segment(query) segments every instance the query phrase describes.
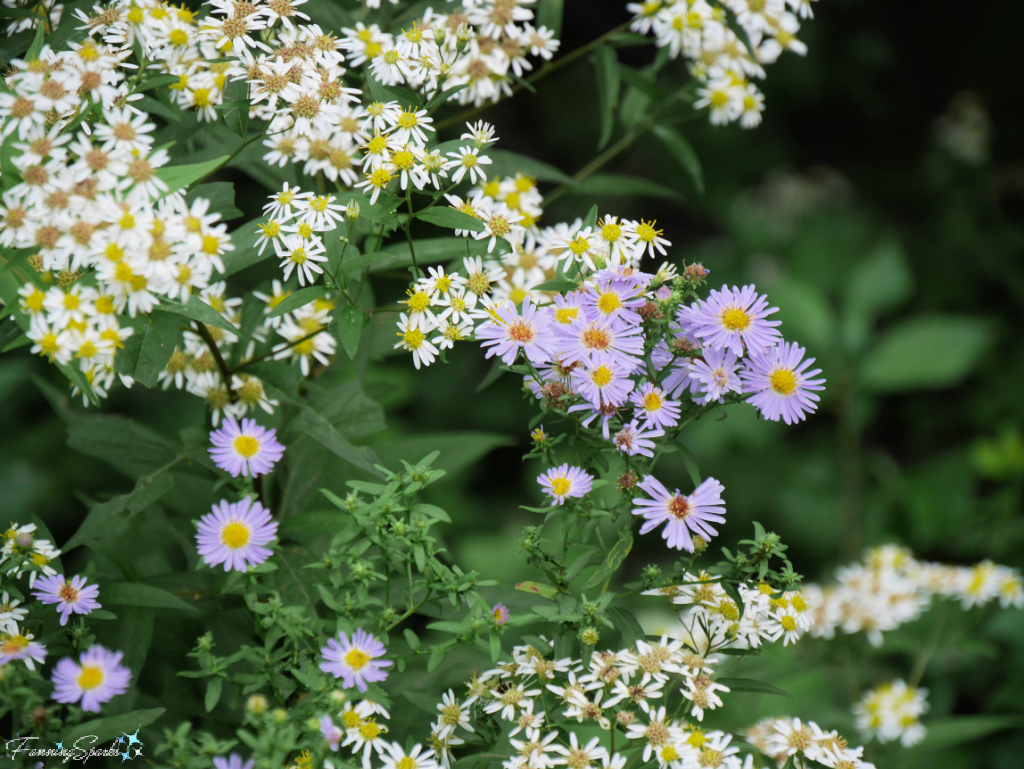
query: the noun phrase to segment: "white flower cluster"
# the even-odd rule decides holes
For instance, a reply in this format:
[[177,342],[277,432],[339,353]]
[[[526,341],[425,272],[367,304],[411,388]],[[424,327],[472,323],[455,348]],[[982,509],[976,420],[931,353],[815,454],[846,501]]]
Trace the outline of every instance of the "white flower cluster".
[[903,680],[897,679],[867,691],[853,709],[858,728],[867,738],[874,738],[883,743],[899,740],[902,746],[910,747],[921,741],[927,733],[919,718],[928,710],[927,689],[907,685]]
[[[212,13],[226,13],[230,5],[222,0],[213,0],[211,14],[205,17],[183,4],[178,6],[159,0],[115,0],[107,5],[94,5],[91,15],[80,9],[74,13],[90,34],[124,56],[128,55],[138,46],[144,60],[141,64],[151,70],[178,77],[178,82],[169,86],[170,99],[181,108],[195,110],[200,120],[217,120],[216,107],[223,103],[224,91],[229,77],[243,75],[243,70],[223,55],[231,50],[232,34],[224,30],[225,24]],[[252,3],[240,3],[250,15],[243,24],[250,29],[263,29],[266,9],[256,8]],[[287,0],[277,0],[287,5]]]
[[[773,64],[786,49],[803,56],[807,48],[796,36],[800,28],[799,17],[812,18],[811,0],[647,0],[627,4],[627,10],[634,14],[633,31],[654,36],[657,46],[668,49],[670,58],[682,56],[688,60],[691,73],[702,85],[695,108],[709,107],[711,123],[719,125],[739,120],[741,127],[752,128],[759,125],[764,107],[764,96],[752,80],[765,78],[764,65]],[[745,34],[740,38],[731,23],[738,25]]]
[[669,598],[672,604],[691,607],[681,615],[682,627],[673,632],[708,654],[727,648],[745,649],[759,647],[762,643],[782,640],[784,645],[794,643],[812,627],[812,608],[803,592],[789,591],[773,597],[773,589],[765,582],[752,587],[740,585],[738,591],[743,604],[742,611],[717,580],[705,571],[695,575],[686,573],[684,584],[645,591],[644,595],[659,595]]
[[833,638],[838,627],[847,633],[865,632],[872,645],[881,647],[884,633],[917,619],[930,605],[934,596],[959,600],[965,610],[998,599],[1002,607],[1024,608],[1024,582],[1019,571],[986,560],[972,567],[953,566],[916,560],[909,549],[891,545],[868,550],[863,561],[840,569],[837,574],[837,585],[826,587],[807,585],[804,589],[805,597],[812,610],[813,622],[810,633],[816,637]]
[[[24,31],[33,30],[41,19],[37,11],[31,15],[10,19],[6,29],[7,37],[13,36]],[[50,29],[56,29],[62,17],[65,7],[63,3],[51,2],[48,5],[40,2],[40,6],[44,11],[44,15],[48,20]],[[2,7],[12,9],[27,10],[19,0],[2,0]]]
[[163,299],[186,299],[193,289],[209,289],[214,269],[224,271],[220,256],[233,248],[218,214],[208,212],[210,202],[199,197],[188,206],[181,194],[167,195],[168,187],[157,171],[170,160],[165,150],[155,149],[154,124],[131,106],[120,63],[126,54],[89,40],[57,54],[45,46],[36,60],[14,62],[16,69],[6,80],[11,92],[0,94],[0,120],[4,136],[12,136],[17,154],[11,159],[22,180],[4,191],[0,208],[0,245],[33,252],[16,274],[23,278],[19,305],[32,324],[27,336],[34,344],[32,350],[62,365],[75,362],[101,398],[114,380],[114,358],[134,329],[122,326],[118,316],[150,313]]
[[845,739],[834,730],[825,731],[812,721],[803,722],[798,718],[767,718],[745,732],[746,741],[765,754],[774,758],[780,768],[791,759],[798,769],[821,765],[838,769],[874,769],[874,765],[861,759],[864,749],[861,745],[851,749]]

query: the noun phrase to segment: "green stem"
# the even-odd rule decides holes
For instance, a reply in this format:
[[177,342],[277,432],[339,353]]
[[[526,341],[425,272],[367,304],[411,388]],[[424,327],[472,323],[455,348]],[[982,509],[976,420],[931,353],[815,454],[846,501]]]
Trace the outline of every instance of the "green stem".
[[[647,130],[647,127],[643,127],[637,131],[630,131],[582,169],[573,176],[573,181],[578,182],[588,177],[626,149]],[[568,186],[563,184],[544,197],[544,202],[546,206],[561,196],[568,190]]]
[[232,375],[232,371],[228,366],[221,353],[216,343],[206,325],[198,321],[194,321],[194,326],[198,334],[204,341],[213,356],[226,388],[231,401],[235,401],[237,397],[231,385]]
[[410,230],[414,215],[412,203],[412,193],[411,189],[406,197],[407,206],[409,213],[409,218],[406,222],[404,230],[409,246],[412,263],[412,271],[414,279],[418,280],[422,274],[419,268],[415,252],[414,243]]

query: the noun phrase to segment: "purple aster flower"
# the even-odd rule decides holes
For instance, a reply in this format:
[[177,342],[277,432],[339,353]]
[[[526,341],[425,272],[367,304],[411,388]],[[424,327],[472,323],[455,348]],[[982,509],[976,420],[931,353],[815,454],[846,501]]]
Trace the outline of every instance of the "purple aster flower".
[[706,348],[702,350],[702,357],[690,359],[689,372],[692,380],[699,383],[703,397],[694,397],[695,401],[703,405],[713,401],[722,402],[726,393],[730,392],[743,393],[743,384],[738,372],[739,364],[736,355],[729,351]]
[[582,306],[586,291],[579,289],[563,295],[556,295],[551,305],[546,308],[555,324],[562,325],[569,325],[574,319],[587,316],[587,312]]
[[695,304],[688,308],[680,308],[678,320],[688,326],[693,335],[703,340],[705,346],[718,350],[727,349],[741,357],[745,348],[752,353],[759,353],[777,343],[782,338],[776,327],[782,324],[778,321],[766,320],[767,316],[777,312],[779,308],[769,308],[765,295],[758,295],[753,285],[729,288],[723,285],[721,291],[711,290],[707,300]]
[[614,436],[614,442],[617,449],[628,456],[643,455],[649,457],[653,457],[654,442],[651,438],[663,436],[665,434],[663,430],[657,428],[650,430],[638,427],[638,422],[634,419]]
[[641,327],[617,323],[609,319],[592,319],[587,315],[573,320],[569,326],[559,326],[557,330],[562,351],[560,359],[566,365],[586,360],[595,353],[604,352],[612,354],[628,374],[634,372],[640,365],[643,354],[643,336]]
[[509,618],[509,611],[504,605],[499,603],[494,606],[492,610],[492,615],[495,625],[500,627],[506,624]]
[[637,268],[623,263],[608,267],[596,275],[611,275],[628,285],[646,288],[654,277],[654,274],[642,272]]
[[573,370],[571,374],[573,389],[595,406],[599,407],[605,404],[615,406],[623,405],[635,383],[628,377],[629,373],[617,357],[608,352],[595,352],[586,364]]
[[254,758],[244,762],[241,756],[236,753],[231,753],[229,757],[213,757],[215,769],[253,769],[255,763]]
[[357,629],[350,640],[345,633],[339,633],[339,640],[329,639],[327,645],[321,649],[325,661],[319,664],[321,670],[343,679],[344,688],[358,687],[360,692],[367,691],[367,682],[382,682],[389,676],[383,669],[394,664],[389,660],[376,660],[387,652],[384,645],[362,629]]
[[540,475],[537,480],[547,494],[552,497],[552,506],[564,504],[566,497],[581,498],[591,490],[593,477],[579,467],[571,467],[566,463],[559,467],[551,469]]
[[266,561],[273,552],[265,546],[275,538],[278,526],[277,522],[271,520],[270,514],[259,502],[247,497],[233,504],[224,500],[213,506],[212,511],[200,519],[196,537],[198,553],[208,565],[213,566],[223,563],[225,571],[236,570],[244,572],[251,566],[256,566]]
[[649,500],[638,497],[634,499],[633,515],[643,515],[645,521],[640,530],[640,534],[645,534],[665,523],[662,535],[669,547],[694,552],[690,531],[708,541],[718,533],[709,523],[724,523],[724,501],[720,498],[724,487],[716,479],[708,478],[689,496],[683,496],[677,488],[672,494],[653,476],[649,475],[637,486],[653,498]]
[[329,715],[325,715],[320,718],[320,727],[321,733],[324,738],[329,743],[331,751],[337,751],[341,742],[346,736],[344,731],[335,724]]
[[662,388],[648,382],[630,395],[630,401],[634,404],[636,416],[643,419],[645,427],[651,426],[663,429],[676,426],[679,420],[680,412],[680,402],[668,398]]
[[551,328],[551,320],[548,314],[535,308],[528,297],[523,300],[521,314],[513,303],[508,303],[496,308],[493,313],[498,319],[484,323],[476,332],[476,337],[483,340],[482,346],[488,348],[487,359],[497,354],[506,365],[513,365],[520,348],[529,360],[535,364],[547,362],[557,354],[557,346]]
[[763,355],[750,357],[741,373],[745,392],[754,393],[746,400],[758,409],[765,418],[774,421],[781,419],[788,425],[804,420],[806,414],[816,410],[819,397],[812,392],[823,390],[825,379],[812,378],[821,373],[821,369],[807,370],[814,362],[813,357],[803,361],[805,350],[794,343],[783,343],[769,350]]
[[65,626],[71,613],[86,615],[102,606],[96,601],[99,591],[98,585],[86,585],[87,578],[76,574],[69,583],[63,576],[48,576],[38,579],[33,594],[45,604],[58,604],[57,611],[61,616],[60,625]]
[[64,704],[79,703],[83,710],[89,712],[100,712],[100,705],[127,691],[132,677],[132,671],[120,664],[124,653],[110,651],[99,645],[93,645],[79,657],[79,664],[69,657],[60,660],[55,667],[52,679],[55,686],[53,700]]
[[596,288],[588,288],[583,299],[583,304],[590,312],[591,316],[599,320],[613,320],[630,325],[640,325],[641,319],[635,308],[643,307],[646,299],[642,296],[643,288],[621,280],[614,276],[599,275]]
[[276,440],[276,433],[274,429],[267,429],[259,425],[253,419],[243,419],[240,425],[233,417],[227,417],[221,429],[211,432],[210,439],[214,446],[209,452],[219,468],[228,472],[234,477],[250,474],[254,477],[268,473],[281,458],[286,448]]
[[16,660],[22,660],[30,671],[35,669],[34,662],[44,662],[47,652],[46,648],[33,640],[34,636],[30,633],[20,632],[14,627],[12,632],[0,634],[0,667]]

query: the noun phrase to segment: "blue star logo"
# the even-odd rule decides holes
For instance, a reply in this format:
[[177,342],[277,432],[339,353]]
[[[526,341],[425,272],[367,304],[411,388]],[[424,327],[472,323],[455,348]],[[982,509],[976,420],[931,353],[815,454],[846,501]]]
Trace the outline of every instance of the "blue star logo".
[[140,730],[141,729],[137,728],[136,732],[132,734],[124,733],[129,742],[128,743],[129,747],[132,745],[137,743],[141,746],[143,745],[137,736]]
[[122,758],[122,763],[123,763],[127,760],[132,760],[127,749],[125,752],[120,754]]
[[59,750],[63,749],[63,745],[62,742],[58,742],[60,743],[55,743],[57,749]]

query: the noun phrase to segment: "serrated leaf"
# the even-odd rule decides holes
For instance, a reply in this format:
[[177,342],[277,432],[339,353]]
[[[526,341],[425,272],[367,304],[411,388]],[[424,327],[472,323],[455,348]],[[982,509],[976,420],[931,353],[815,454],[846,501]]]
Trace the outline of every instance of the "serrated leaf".
[[169,592],[152,586],[139,583],[123,582],[125,583],[106,583],[101,586],[100,598],[102,605],[118,605],[148,607],[163,609],[171,609],[196,612],[196,608]]
[[216,327],[234,334],[238,334],[238,329],[197,295],[191,294],[185,304],[166,300],[157,308],[161,311],[181,315],[208,325]]
[[662,142],[680,165],[689,175],[695,187],[699,193],[703,194],[704,190],[703,172],[700,161],[690,142],[676,130],[668,126],[656,125],[651,129]]
[[609,551],[602,565],[585,585],[583,589],[587,590],[602,583],[617,571],[631,550],[633,543],[633,536],[630,529],[624,529],[619,538]]
[[168,187],[167,191],[159,195],[158,200],[180,189],[196,183],[224,165],[231,157],[226,155],[206,162],[186,165],[164,166],[156,171],[156,176],[164,182]]
[[295,311],[309,304],[328,293],[329,289],[325,286],[310,286],[291,293],[276,306],[271,312],[268,317],[273,318]]
[[468,214],[450,207],[436,206],[416,213],[415,217],[419,219],[439,226],[457,230],[467,230],[475,232],[483,232],[485,227],[481,220]]
[[526,581],[516,584],[515,589],[521,591],[538,595],[548,599],[553,600],[558,596],[558,591],[555,587],[541,583],[530,581]]
[[748,692],[783,696],[792,699],[796,699],[793,695],[771,684],[753,679],[743,678],[721,678],[716,681],[727,687],[733,692]]

